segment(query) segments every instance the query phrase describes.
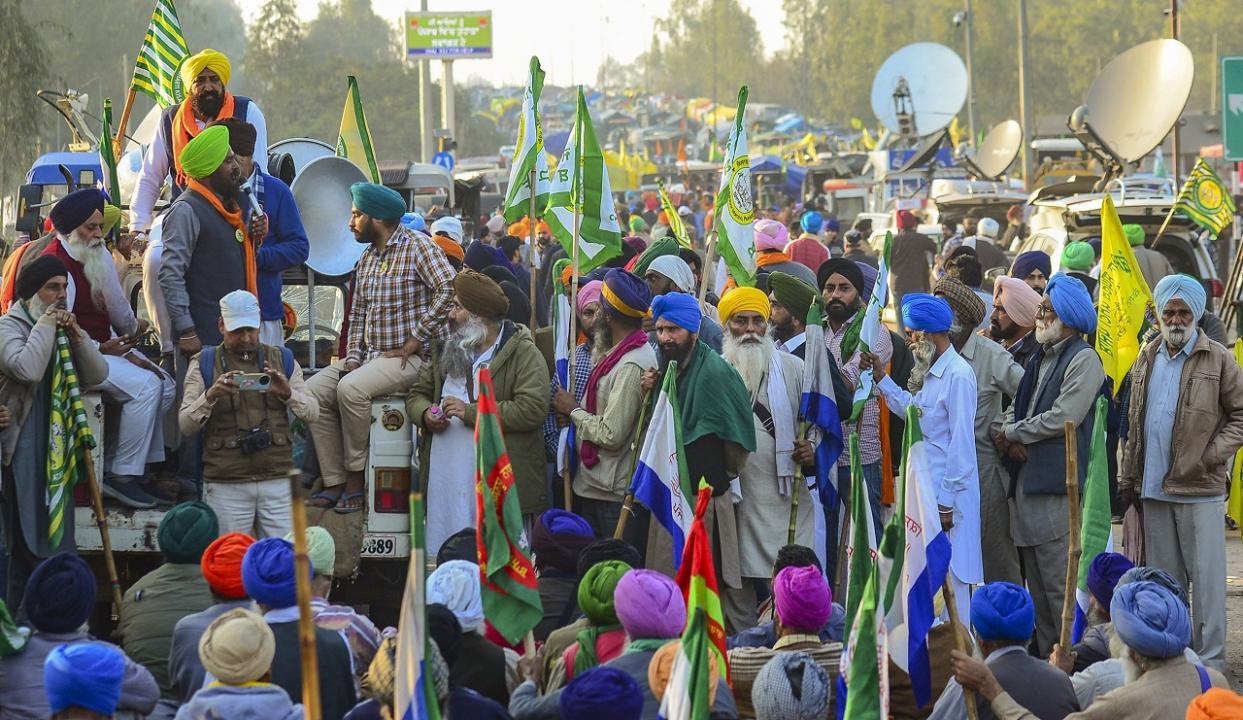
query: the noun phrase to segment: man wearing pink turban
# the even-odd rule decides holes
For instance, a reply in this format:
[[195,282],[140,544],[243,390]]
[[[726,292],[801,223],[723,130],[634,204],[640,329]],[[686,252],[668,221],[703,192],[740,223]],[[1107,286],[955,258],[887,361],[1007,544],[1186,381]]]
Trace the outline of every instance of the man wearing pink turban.
[[989,336],[1008,350],[1020,366],[1025,366],[1027,360],[1037,345],[1034,332],[1036,311],[1041,296],[1021,279],[1009,277],[996,278],[994,286],[994,306],[989,325]]
[[754,221],[757,272],[762,275],[775,271],[780,271],[794,276],[806,281],[811,286],[816,287],[815,271],[808,266],[793,260],[785,251],[789,237],[787,228],[779,221],[767,219]]

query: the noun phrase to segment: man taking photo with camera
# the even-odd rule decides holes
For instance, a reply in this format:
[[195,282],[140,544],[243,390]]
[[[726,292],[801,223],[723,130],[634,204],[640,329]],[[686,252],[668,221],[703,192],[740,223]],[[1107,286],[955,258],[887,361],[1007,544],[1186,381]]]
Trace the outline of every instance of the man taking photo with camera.
[[291,530],[288,474],[293,468],[291,415],[309,423],[317,419],[320,407],[306,388],[301,370],[288,349],[260,344],[259,335],[261,320],[258,299],[248,291],[236,290],[221,298],[219,325],[224,340],[220,346],[206,347],[191,360],[186,377],[183,400],[179,414],[179,427],[184,435],[200,434],[201,463],[205,502],[216,512],[221,534],[240,531],[257,538],[283,537]]

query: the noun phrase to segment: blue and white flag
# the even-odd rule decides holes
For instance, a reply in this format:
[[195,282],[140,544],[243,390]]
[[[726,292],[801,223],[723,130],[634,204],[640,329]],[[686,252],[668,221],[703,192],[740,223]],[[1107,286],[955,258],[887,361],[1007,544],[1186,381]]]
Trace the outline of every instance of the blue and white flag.
[[694,518],[696,494],[690,480],[683,449],[680,415],[677,403],[677,361],[671,361],[667,369],[640,452],[631,486],[631,493],[651,511],[652,517],[672,534],[674,567],[681,567],[684,546]]
[[936,617],[933,599],[944,583],[950,563],[952,550],[950,540],[941,527],[933,483],[937,481],[930,473],[917,409],[913,403],[907,410],[901,488],[897,495],[898,506],[883,534],[878,553],[880,578],[881,608],[884,613],[889,655],[895,664],[910,676],[916,704],[922,708],[928,704],[932,695],[928,635]]
[[430,671],[427,665],[429,635],[426,617],[425,580],[426,556],[423,526],[424,511],[421,493],[411,493],[410,510],[412,542],[407,577],[400,612],[394,685],[395,717],[405,720],[439,720],[441,714]]
[[[571,349],[570,326],[570,316],[571,310],[568,298],[568,292],[563,292],[558,288],[554,288],[552,315],[555,378],[560,388],[569,390],[569,360]],[[557,473],[561,474],[569,463],[571,467],[575,464],[572,458],[574,444],[572,436],[574,425],[569,423],[560,429],[556,457]],[[581,392],[582,388],[575,388],[576,393]]]
[[824,508],[836,508],[839,500],[836,464],[844,448],[841,418],[835,401],[828,350],[825,343],[820,308],[817,303],[812,303],[806,319],[804,374],[799,412],[799,421],[806,424],[812,432],[808,439],[815,445],[816,469],[816,480],[819,498]]
[[[881,333],[888,333],[888,329],[883,325],[883,312],[888,300],[889,269],[892,234],[887,232],[881,255],[878,260],[878,272],[871,296],[861,318],[861,324],[858,329],[858,350],[864,353],[872,353],[877,346]],[[854,424],[861,416],[867,401],[872,394],[875,380],[871,371],[859,374],[859,382],[852,399],[852,408],[848,422]],[[842,361],[847,362],[854,352],[847,354],[848,339],[843,339]]]

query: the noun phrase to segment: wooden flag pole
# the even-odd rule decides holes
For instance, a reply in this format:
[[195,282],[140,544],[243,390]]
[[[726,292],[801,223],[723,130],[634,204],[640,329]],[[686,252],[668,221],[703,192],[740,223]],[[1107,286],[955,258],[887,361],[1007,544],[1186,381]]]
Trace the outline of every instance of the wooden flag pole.
[[[650,419],[649,408],[650,391],[645,390],[641,397],[640,415],[630,447],[631,459],[629,475],[632,484],[638,461],[638,457],[641,447],[641,440],[645,437],[648,423]],[[633,507],[634,496],[632,492],[628,492],[625,497],[614,533],[613,539],[622,539],[623,534]]]
[[[718,233],[715,227],[709,236],[706,246],[704,263],[701,275],[701,282],[698,295],[698,300],[702,303],[706,297],[708,283],[710,277],[715,277],[715,270],[713,266],[715,258],[716,244],[718,240]],[[719,295],[722,289],[720,288],[715,288]]]
[[118,623],[121,618],[122,598],[116,566],[111,544],[106,515],[104,511],[101,492],[97,478],[92,454],[89,448],[84,448],[83,457],[87,480],[96,520],[96,524],[100,534],[106,568],[111,589],[112,598],[115,608],[115,613]]
[[1080,533],[1080,516],[1076,437],[1074,422],[1067,421],[1064,426],[1066,454],[1066,489],[1068,508],[1069,530],[1069,544],[1067,560],[1065,593],[1062,612],[1062,622],[1059,641],[1062,651],[1068,653],[1071,646],[1071,637],[1074,622],[1079,563],[1082,552]]
[[[112,139],[114,150],[114,156],[119,163],[122,152],[122,141],[126,134],[128,124],[136,97],[136,90],[131,86],[128,91],[119,122],[116,129],[114,138]],[[120,203],[120,199],[114,199],[114,202]]]
[[[794,544],[796,530],[800,491],[800,482],[805,486],[806,484],[805,479],[802,475],[800,467],[796,473],[794,485],[791,491],[792,497],[788,531],[787,544]],[[796,437],[805,439],[808,431],[808,423],[806,421],[799,423],[799,428]]]
[[321,710],[315,629],[311,612],[311,564],[308,556],[306,535],[307,525],[305,506],[301,497],[301,472],[296,470],[289,475],[297,600],[299,612],[298,627],[300,650],[302,689],[302,702],[307,720],[319,720],[322,716]]
[[[953,591],[950,574],[952,570],[947,573],[941,589],[950,623],[954,634],[956,649],[968,656],[972,654],[969,636],[959,620],[955,593]],[[976,704],[976,696],[974,692],[964,691],[963,698],[967,715],[970,720],[978,720],[979,716]]]
[[[529,261],[531,313],[529,329],[534,333],[538,326],[537,321],[537,258],[538,252],[536,242],[536,191],[537,171],[533,166],[529,173],[529,211],[528,215],[529,233]],[[571,308],[575,304],[571,299]]]

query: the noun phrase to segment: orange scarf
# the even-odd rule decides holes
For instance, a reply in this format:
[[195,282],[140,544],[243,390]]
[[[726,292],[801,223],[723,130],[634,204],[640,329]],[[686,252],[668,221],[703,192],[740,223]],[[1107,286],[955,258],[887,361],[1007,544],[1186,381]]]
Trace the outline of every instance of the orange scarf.
[[206,199],[218,213],[228,221],[240,234],[244,257],[246,281],[246,289],[257,297],[257,269],[254,245],[242,216],[241,207],[233,211],[226,210],[218,196],[198,179],[190,178],[187,181],[187,188],[195,191]]
[[790,262],[791,258],[787,253],[775,251],[764,251],[756,254],[756,263],[757,267],[762,267],[783,262]]
[[[178,185],[185,186],[187,180],[181,165],[180,156],[182,148],[201,132],[193,113],[190,99],[186,98],[173,118],[172,135],[173,158],[175,166],[175,177]],[[217,119],[233,117],[235,107],[234,98],[231,93],[225,91],[223,95],[223,103],[220,110],[217,114]]]

